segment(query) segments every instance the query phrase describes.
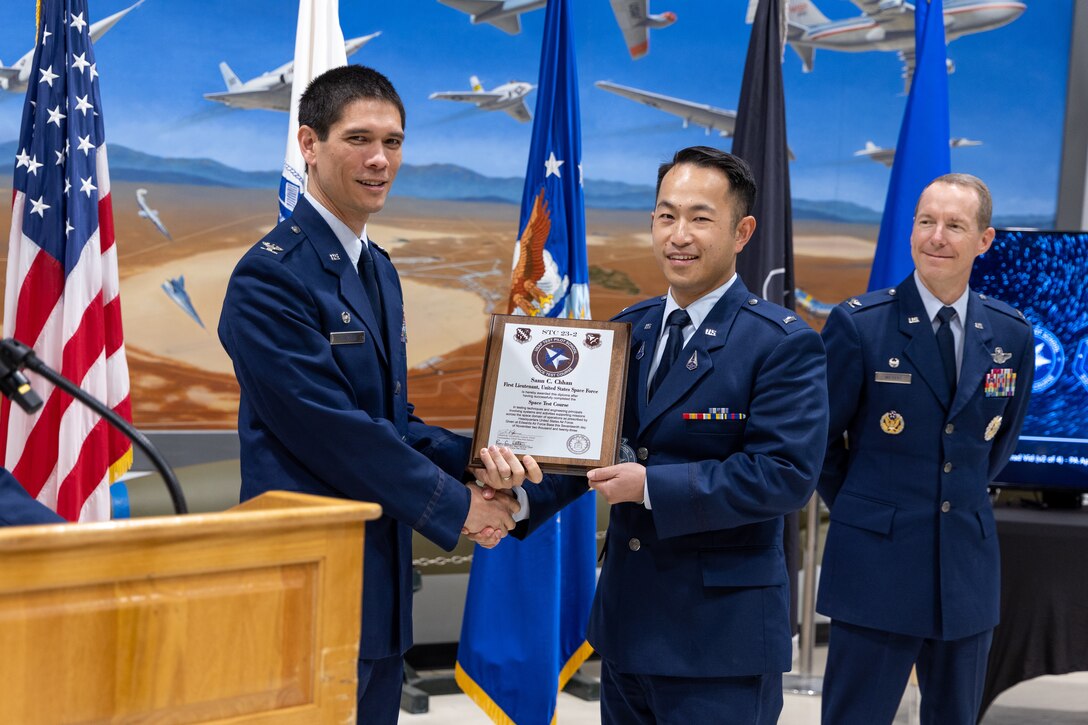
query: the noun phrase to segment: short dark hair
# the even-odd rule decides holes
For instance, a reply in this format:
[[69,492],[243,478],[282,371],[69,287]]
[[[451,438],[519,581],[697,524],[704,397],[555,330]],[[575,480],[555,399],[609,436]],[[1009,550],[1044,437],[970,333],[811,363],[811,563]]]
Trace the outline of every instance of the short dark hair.
[[671,161],[659,165],[655,201],[659,193],[665,175],[678,165],[688,164],[703,168],[713,168],[722,172],[727,178],[735,200],[736,224],[742,218],[750,214],[756,196],[756,184],[750,166],[739,157],[712,147],[702,146],[694,146],[677,151]]
[[356,100],[369,99],[385,101],[393,105],[399,112],[402,128],[405,124],[405,108],[395,88],[386,76],[369,67],[357,65],[346,65],[328,70],[312,80],[301,97],[299,102],[298,121],[300,126],[308,126],[315,131],[319,140],[325,141],[331,128],[340,118],[345,107]]
[[970,189],[975,191],[979,204],[976,218],[979,231],[983,231],[991,225],[992,209],[992,196],[986,184],[979,178],[970,174],[962,173],[949,173],[935,178],[925,186],[916,203],[915,212],[916,217],[922,194],[933,185],[939,183]]

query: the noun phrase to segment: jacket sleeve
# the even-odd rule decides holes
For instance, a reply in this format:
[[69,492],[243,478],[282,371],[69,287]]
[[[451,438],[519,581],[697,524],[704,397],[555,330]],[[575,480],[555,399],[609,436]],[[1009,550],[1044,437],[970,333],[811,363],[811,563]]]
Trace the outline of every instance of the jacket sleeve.
[[220,322],[220,337],[233,361],[239,383],[249,403],[269,430],[310,472],[349,498],[378,502],[387,515],[415,529],[446,549],[454,548],[469,507],[469,494],[463,485],[404,442],[391,421],[372,417],[358,406],[355,391],[337,365],[318,318],[318,306],[303,281],[279,260],[250,255],[239,264],[229,286]]
[[863,354],[859,335],[853,319],[842,307],[834,307],[823,329],[822,335],[827,354],[828,376],[829,423],[827,449],[817,487],[821,497],[829,507],[833,506],[836,497],[846,478],[849,453],[848,449],[847,430],[857,410],[862,390],[864,370]]
[[816,332],[809,329],[781,337],[755,373],[742,449],[721,460],[705,460],[687,463],[651,465],[647,468],[647,480],[655,528],[662,538],[734,527],[764,521],[801,508],[813,492],[824,452],[827,434],[826,363],[822,341]]

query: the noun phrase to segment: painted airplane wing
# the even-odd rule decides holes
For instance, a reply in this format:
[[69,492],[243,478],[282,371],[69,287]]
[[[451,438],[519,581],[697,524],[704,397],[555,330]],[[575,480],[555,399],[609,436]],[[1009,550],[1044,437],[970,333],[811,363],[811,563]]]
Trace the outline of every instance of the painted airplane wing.
[[480,92],[464,91],[462,92],[436,92],[429,95],[428,99],[441,99],[457,101],[480,103],[503,98],[503,94],[487,92]]
[[914,28],[914,5],[904,0],[851,0],[861,11],[880,26],[884,31],[895,30],[907,30],[913,32]]
[[690,123],[718,131],[724,136],[731,136],[735,126],[736,112],[718,108],[705,104],[700,104],[677,98],[620,85],[606,81],[599,81],[594,84],[599,88],[665,112],[678,116],[684,120],[685,126]]
[[269,90],[239,90],[208,93],[204,94],[205,99],[220,102],[231,107],[243,109],[260,109],[280,111],[289,111],[290,105],[290,86],[282,86],[281,87]]
[[20,72],[18,68],[10,67],[4,67],[0,62],[0,79],[6,86],[6,83],[17,78]]
[[149,219],[160,232],[168,239],[172,241],[172,237],[160,219],[157,210],[151,209],[146,200],[147,189],[139,188],[136,192],[137,203],[139,208],[138,216]]
[[649,28],[659,28],[668,26],[675,22],[677,16],[671,12],[667,12],[656,15],[649,15],[648,10],[649,0],[610,0],[612,9],[616,20],[621,30],[631,57],[636,60],[645,56],[648,52]]
[[89,33],[92,41],[96,41],[109,30],[126,15],[133,10],[143,4],[144,0],[139,0],[127,8],[122,10],[92,24],[89,29]]
[[[485,22],[494,26],[511,35],[519,34],[521,30],[519,12],[507,14],[499,14],[504,8],[505,0],[438,0],[440,3],[470,15],[473,23]],[[526,3],[525,10],[531,10],[540,7],[545,3],[542,2],[538,4]]]
[[531,114],[523,100],[514,105],[505,107],[503,110],[520,122],[530,122],[532,118]]

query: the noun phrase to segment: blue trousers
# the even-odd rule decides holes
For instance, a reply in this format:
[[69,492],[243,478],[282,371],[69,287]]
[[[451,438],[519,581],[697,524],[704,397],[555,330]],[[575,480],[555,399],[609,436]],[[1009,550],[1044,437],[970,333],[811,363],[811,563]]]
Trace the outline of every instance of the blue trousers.
[[403,659],[400,654],[391,657],[371,660],[365,659],[358,659],[357,722],[361,725],[393,725],[398,721],[403,678]]
[[617,672],[607,659],[602,659],[601,678],[601,719],[603,725],[699,725],[703,723],[727,723],[741,725],[776,725],[783,705],[781,673],[742,677],[690,678],[630,674]]
[[823,685],[822,718],[823,725],[878,725],[892,723],[909,679],[911,667],[916,664],[921,697],[920,718],[922,725],[975,725],[981,701],[992,630],[957,640],[946,641],[903,635],[832,621],[827,662]]

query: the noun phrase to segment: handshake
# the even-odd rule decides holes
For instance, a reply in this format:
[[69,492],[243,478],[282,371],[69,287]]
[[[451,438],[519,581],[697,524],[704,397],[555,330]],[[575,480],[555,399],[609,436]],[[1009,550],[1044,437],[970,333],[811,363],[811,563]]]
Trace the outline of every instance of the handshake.
[[480,457],[484,464],[484,468],[472,468],[468,470],[476,479],[476,483],[466,485],[470,492],[470,508],[461,533],[485,548],[493,548],[516,525],[513,516],[520,511],[520,505],[512,489],[527,480],[538,484],[544,477],[538,465],[529,454],[520,459],[506,447],[491,446],[480,450]]

